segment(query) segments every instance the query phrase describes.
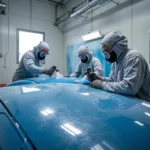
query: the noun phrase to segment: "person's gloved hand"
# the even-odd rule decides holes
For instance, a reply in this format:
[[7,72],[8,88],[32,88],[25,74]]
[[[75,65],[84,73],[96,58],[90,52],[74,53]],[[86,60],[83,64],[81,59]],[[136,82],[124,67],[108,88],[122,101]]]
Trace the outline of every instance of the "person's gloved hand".
[[93,82],[95,80],[99,80],[103,81],[103,77],[97,75],[96,73],[92,72],[88,74],[87,73],[87,77],[89,81]]
[[102,85],[102,82],[104,81],[100,80],[96,80],[92,82],[90,86],[93,88],[100,89],[101,89]]
[[54,72],[54,70],[50,68],[51,69],[44,69],[43,73],[47,75],[52,76]]
[[72,77],[69,75],[65,75],[67,76],[63,76],[66,77]]
[[54,70],[52,71],[57,71],[58,72],[59,71],[56,66],[52,66],[50,69]]

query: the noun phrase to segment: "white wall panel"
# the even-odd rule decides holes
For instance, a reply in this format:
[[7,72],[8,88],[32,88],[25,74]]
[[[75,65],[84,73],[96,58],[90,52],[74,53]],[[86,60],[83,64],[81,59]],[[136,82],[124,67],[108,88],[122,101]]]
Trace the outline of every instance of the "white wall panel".
[[[30,13],[30,0],[10,0],[9,3],[10,4],[9,11],[10,12],[9,17],[9,21],[8,19],[8,15],[4,15],[4,16],[0,15],[0,32],[2,29],[2,33],[0,34],[0,38],[2,41],[2,45],[0,45],[0,52],[4,54],[8,51],[8,46],[9,48],[9,52],[6,58],[6,68],[4,68],[4,57],[0,59],[0,84],[3,83],[10,83],[14,72],[18,65],[17,63],[16,65],[16,50],[17,52],[16,45],[16,30],[17,28],[30,29],[45,32],[46,36],[46,40],[50,46],[51,50],[51,54],[48,57],[46,61],[45,67],[49,67],[52,65],[57,65],[63,73],[64,71],[64,65],[63,40],[63,35],[53,24],[53,23],[55,19],[55,6],[47,3],[43,3],[36,0],[32,0],[32,7],[31,12],[33,13]],[[7,12],[8,10],[8,0],[6,0],[7,8]],[[8,22],[9,24],[9,37],[8,34]],[[9,47],[8,44],[8,37],[9,39]],[[29,15],[32,14],[31,16]],[[31,19],[29,18],[32,17]],[[54,59],[57,58],[59,59]]]
[[[141,52],[147,61],[149,60],[149,36],[148,32],[150,28],[150,0],[119,0],[120,4],[118,9],[114,4],[110,3],[100,8],[93,12],[93,30],[100,29],[102,33],[106,34],[110,32],[118,29],[124,33],[127,37],[129,42],[129,47],[132,48],[136,49]],[[67,46],[76,42],[81,42],[81,35],[82,35],[89,32],[91,24],[90,18],[90,14],[89,14],[87,19],[81,17],[78,19],[74,19],[74,21],[69,21],[65,23],[63,27],[64,33],[64,50],[66,50]],[[68,4],[68,9],[70,6],[70,8],[76,5],[76,1],[73,1]],[[119,16],[118,18],[118,14],[119,12]],[[118,23],[119,21],[119,25],[118,27]]]

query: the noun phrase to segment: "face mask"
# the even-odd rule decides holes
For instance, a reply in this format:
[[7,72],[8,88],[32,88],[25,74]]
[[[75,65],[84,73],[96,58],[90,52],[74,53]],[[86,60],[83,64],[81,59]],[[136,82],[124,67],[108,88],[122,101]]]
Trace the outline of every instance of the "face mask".
[[81,59],[81,61],[82,63],[86,63],[88,60],[87,56],[85,60]]
[[109,53],[105,51],[104,53],[103,51],[104,57],[105,55],[105,59],[111,63],[115,62],[117,60],[117,56],[115,52],[113,51],[109,52]]
[[86,63],[88,60],[87,56],[85,55],[80,56],[78,57],[80,58],[82,63]]
[[38,59],[40,60],[44,60],[46,56],[46,54],[40,51],[38,53]]
[[40,53],[40,57],[46,57],[46,53],[42,52]]

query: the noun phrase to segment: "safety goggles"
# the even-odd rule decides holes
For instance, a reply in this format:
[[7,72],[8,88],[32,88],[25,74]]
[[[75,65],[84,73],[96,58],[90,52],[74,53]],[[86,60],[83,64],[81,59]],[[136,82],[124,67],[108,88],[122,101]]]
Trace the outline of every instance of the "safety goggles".
[[80,59],[85,60],[86,59],[86,55],[82,55],[78,56]]

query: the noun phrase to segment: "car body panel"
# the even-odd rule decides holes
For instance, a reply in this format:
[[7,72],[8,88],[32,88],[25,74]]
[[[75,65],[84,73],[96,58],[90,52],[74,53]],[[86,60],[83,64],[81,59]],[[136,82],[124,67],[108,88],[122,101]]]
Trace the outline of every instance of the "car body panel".
[[63,77],[65,78],[30,78],[23,80],[16,81],[9,84],[6,86],[10,86],[25,85],[30,84],[34,84],[38,83],[36,84],[49,83],[67,83],[76,84],[80,84],[89,85],[90,83],[89,81],[85,79],[73,78],[67,78]]
[[150,147],[150,103],[141,100],[133,97],[129,97],[91,88],[87,85],[62,83],[52,83],[50,84],[41,84],[27,85],[12,87],[8,87],[0,89],[0,95],[3,102],[10,111],[19,124],[24,130],[37,149],[52,150],[135,150],[144,150]]
[[31,80],[25,79],[27,80],[21,80],[13,82],[7,85],[7,87],[10,86],[25,85],[32,84],[36,84],[37,82]]

